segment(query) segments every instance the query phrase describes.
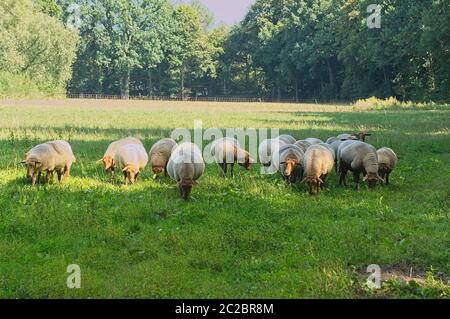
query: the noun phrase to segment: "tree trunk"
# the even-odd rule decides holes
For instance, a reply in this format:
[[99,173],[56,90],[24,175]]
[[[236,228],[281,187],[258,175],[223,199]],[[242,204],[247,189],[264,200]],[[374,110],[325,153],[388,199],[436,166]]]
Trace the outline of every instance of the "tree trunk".
[[296,77],[295,82],[295,100],[298,104],[299,100],[299,93],[298,84],[298,80]]
[[129,95],[130,77],[130,70],[128,70],[122,75],[121,84],[121,98],[127,100],[129,99]]
[[184,67],[184,63],[181,68],[181,88],[180,86],[181,91],[180,95],[182,100],[184,100],[184,91],[185,81],[184,74],[185,72]]
[[149,96],[153,96],[153,82],[152,71],[149,67],[148,72],[148,94]]

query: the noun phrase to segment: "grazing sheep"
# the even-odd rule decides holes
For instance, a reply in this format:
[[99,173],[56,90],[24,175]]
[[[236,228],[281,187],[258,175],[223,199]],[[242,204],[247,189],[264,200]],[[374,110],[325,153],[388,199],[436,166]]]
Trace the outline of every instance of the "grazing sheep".
[[349,140],[354,139],[354,136],[352,134],[344,133],[345,134],[341,134],[337,136],[337,140],[338,139],[342,141],[345,140]]
[[366,137],[371,136],[372,136],[372,135],[363,131],[360,131],[360,132],[353,134],[353,137],[358,140],[364,142],[365,142],[366,138]]
[[273,153],[277,151],[280,147],[286,144],[286,143],[276,138],[274,139],[266,139],[261,142],[258,148],[258,152],[261,164],[265,167],[267,168],[271,166],[271,158]]
[[277,152],[273,154],[272,161],[278,168],[282,175],[284,180],[289,183],[296,183],[297,179],[302,180],[303,176],[304,167],[303,166],[304,157],[304,153],[299,147],[295,145],[290,144],[281,146]]
[[189,198],[193,186],[197,184],[197,180],[204,174],[205,166],[201,151],[197,145],[187,142],[176,147],[173,151],[168,163],[167,168],[168,173],[171,178],[176,181],[179,188],[181,197],[186,200]]
[[326,143],[331,145],[333,142],[341,140],[339,138],[335,137],[331,137],[327,139]]
[[312,145],[319,144],[319,143],[323,143],[323,141],[317,138],[308,138],[304,139],[304,141],[308,142]]
[[171,155],[172,151],[177,145],[176,141],[170,138],[164,138],[155,143],[150,150],[149,154],[152,170],[154,174],[159,175],[164,171],[164,175],[167,176],[167,164]]
[[290,135],[283,134],[283,135],[278,136],[278,139],[286,144],[294,144],[296,141],[296,139]]
[[114,160],[117,149],[124,145],[129,144],[134,144],[143,146],[142,142],[136,138],[130,137],[128,137],[123,139],[112,142],[108,147],[102,159],[99,160],[98,163],[102,163],[106,172],[111,174],[114,175],[115,173],[115,165]]
[[48,183],[53,179],[53,175],[56,170],[59,182],[62,182],[63,176],[66,177],[70,175],[70,169],[73,162],[76,160],[69,143],[59,140],[61,141],[53,141],[37,145],[28,152],[26,154],[26,159],[22,163],[27,167],[27,177],[31,178],[32,185],[35,185],[40,178],[42,172],[47,172],[45,182]]
[[366,181],[370,189],[375,187],[382,178],[378,175],[378,158],[376,149],[372,145],[359,141],[346,141],[339,146],[338,153],[338,159],[340,175],[339,184],[347,186],[346,179],[346,175],[349,170],[353,172],[355,185],[358,190],[360,181],[360,174],[364,173],[364,181]]
[[333,157],[334,162],[336,158],[336,154],[334,149],[330,144],[326,143],[320,143],[315,145],[320,145],[325,147],[330,150],[331,153]]
[[312,144],[306,141],[302,140],[298,141],[293,145],[299,146],[298,147],[305,153],[307,149],[307,148],[311,146]]
[[340,140],[358,140],[364,142],[367,136],[371,136],[372,135],[362,131],[359,132],[354,134],[350,134],[346,133],[339,135],[336,137]]
[[379,168],[378,169],[379,174],[382,179],[385,180],[386,185],[389,185],[389,177],[391,173],[396,166],[398,161],[397,155],[395,153],[391,148],[383,147],[384,148],[380,148],[377,152]]
[[322,145],[316,144],[309,147],[305,154],[304,159],[305,174],[306,176],[304,180],[308,186],[309,192],[312,196],[318,194],[320,189],[324,184],[329,173],[333,170],[334,160],[332,153],[330,149]]
[[141,171],[144,169],[148,162],[148,155],[145,149],[142,145],[138,144],[123,144],[116,150],[114,158],[114,163],[119,166],[123,174],[124,178],[124,184],[128,186],[128,183],[134,184],[138,177]]
[[212,144],[211,149],[211,153],[214,157],[217,163],[221,169],[221,175],[226,176],[227,172],[227,168],[230,164],[231,172],[231,176],[233,176],[234,165],[236,162],[247,170],[251,170],[252,164],[255,160],[251,157],[250,153],[245,150],[240,148],[240,144],[236,139],[232,138],[223,138],[215,140]]

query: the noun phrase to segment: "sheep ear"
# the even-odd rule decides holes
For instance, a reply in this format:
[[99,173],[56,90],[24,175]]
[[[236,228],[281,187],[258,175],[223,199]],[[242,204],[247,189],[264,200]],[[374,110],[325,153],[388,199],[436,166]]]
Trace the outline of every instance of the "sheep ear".
[[364,182],[367,181],[367,180],[368,179],[366,175],[363,179]]
[[96,161],[96,163],[103,163],[103,158],[101,159]]
[[379,181],[383,181],[381,182],[385,183],[385,180],[381,177],[378,175],[377,176]]
[[26,164],[26,160],[23,160],[19,163],[22,164]]
[[123,168],[122,171],[122,172],[126,172],[129,168],[129,166],[127,166]]
[[300,183],[305,183],[306,181],[306,177],[304,178],[303,179]]
[[322,179],[320,178],[319,177],[319,182],[323,184],[324,183]]

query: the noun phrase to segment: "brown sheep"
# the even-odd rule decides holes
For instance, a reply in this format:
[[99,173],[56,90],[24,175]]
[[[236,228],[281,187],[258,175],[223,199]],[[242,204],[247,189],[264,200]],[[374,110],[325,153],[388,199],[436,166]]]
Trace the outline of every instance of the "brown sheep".
[[330,149],[321,145],[317,144],[309,147],[306,152],[304,158],[304,162],[305,174],[306,176],[304,180],[308,186],[309,192],[311,195],[315,195],[319,193],[319,189],[323,186],[329,173],[332,171],[334,163],[333,155]]
[[236,139],[230,138],[222,138],[214,141],[211,146],[211,153],[214,157],[217,163],[220,167],[222,176],[226,176],[228,164],[230,166],[231,177],[234,174],[233,169],[236,162],[248,171],[251,170],[254,160],[249,152],[241,148],[239,143]]
[[378,170],[380,177],[385,181],[386,185],[389,185],[389,177],[391,173],[396,166],[398,161],[397,155],[395,153],[391,148],[383,147],[377,151],[379,167]]
[[164,176],[168,177],[167,176],[167,164],[171,155],[172,151],[177,145],[175,140],[168,138],[166,138],[159,141],[153,145],[149,153],[150,160],[153,173],[157,176],[161,174],[164,170]]

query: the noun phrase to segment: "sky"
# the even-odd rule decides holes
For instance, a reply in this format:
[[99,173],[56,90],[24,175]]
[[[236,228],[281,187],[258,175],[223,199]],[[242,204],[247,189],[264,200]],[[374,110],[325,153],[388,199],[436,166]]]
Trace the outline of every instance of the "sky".
[[[213,13],[216,26],[217,24],[224,23],[228,25],[232,25],[242,21],[248,11],[250,6],[256,1],[254,0],[198,0]],[[182,0],[181,2],[190,2],[187,0]]]

